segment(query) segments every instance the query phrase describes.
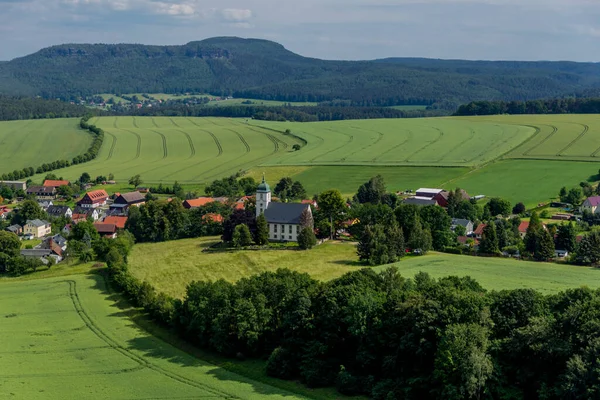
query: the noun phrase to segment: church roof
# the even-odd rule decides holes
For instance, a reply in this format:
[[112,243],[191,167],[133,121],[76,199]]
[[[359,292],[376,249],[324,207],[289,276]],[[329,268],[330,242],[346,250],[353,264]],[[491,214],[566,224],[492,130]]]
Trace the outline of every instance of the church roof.
[[268,223],[296,224],[300,224],[301,215],[305,209],[310,209],[309,205],[298,203],[282,203],[270,202],[264,213],[266,219]]

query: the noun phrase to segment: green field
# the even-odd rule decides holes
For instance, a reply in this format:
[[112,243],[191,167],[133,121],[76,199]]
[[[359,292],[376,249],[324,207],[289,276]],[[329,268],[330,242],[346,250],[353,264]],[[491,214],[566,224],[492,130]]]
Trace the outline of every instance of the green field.
[[[270,251],[240,251],[217,253],[204,253],[200,250],[217,239],[203,238],[160,243],[136,245],[129,260],[131,270],[134,275],[153,284],[157,289],[178,297],[184,296],[186,285],[194,280],[216,280],[222,278],[231,282],[261,272],[285,268],[308,273],[316,279],[329,280],[363,267],[358,262],[355,243],[341,242],[327,242],[307,252],[274,250]],[[600,288],[600,269],[587,267],[522,261],[506,258],[489,258],[432,253],[424,256],[407,257],[395,264],[403,276],[411,277],[420,272],[426,272],[435,277],[443,277],[451,275],[470,276],[475,279],[486,289],[493,290],[524,288],[533,288],[548,294],[585,285],[594,288]],[[375,269],[380,270],[389,266],[380,266]]]
[[34,280],[25,282],[10,280],[0,281],[1,324],[0,369],[2,397],[20,399],[173,399],[299,399],[304,397],[251,380],[202,361],[141,330],[128,318],[126,309],[119,308],[115,295],[107,291],[104,281],[99,275],[75,275],[67,277]]
[[[575,186],[583,180],[594,181],[600,162],[600,115],[522,115],[516,116],[458,117],[406,119],[353,120],[307,123],[275,122],[220,118],[148,117],[100,117],[91,121],[106,131],[105,142],[96,160],[56,172],[68,179],[76,179],[85,171],[93,176],[113,174],[120,183],[135,174],[141,174],[146,184],[171,183],[176,180],[191,187],[201,187],[207,182],[242,171],[256,178],[266,173],[269,181],[274,182],[286,175],[301,180],[310,195],[328,188],[338,188],[346,195],[352,195],[360,184],[376,174],[383,174],[391,191],[430,186],[447,188],[462,187],[472,195],[503,196],[514,202],[522,201],[528,206],[547,201],[563,186]],[[84,152],[90,138],[77,129],[75,120],[0,122],[0,155],[0,173]],[[282,134],[287,128],[307,144],[293,136]],[[298,151],[291,150],[296,143],[304,146]],[[43,179],[42,175],[33,177],[35,182]]]
[[31,166],[35,168],[41,164],[63,159],[70,160],[75,156],[86,152],[92,140],[91,135],[78,129],[79,119],[45,119],[41,120],[11,121],[0,122],[0,174]]
[[292,250],[247,251],[203,253],[202,249],[219,241],[219,238],[200,238],[158,243],[140,244],[135,246],[129,259],[129,263],[132,274],[141,279],[151,282],[157,289],[173,296],[180,297],[184,295],[187,284],[194,280],[216,280],[222,278],[231,282],[265,271],[274,271],[279,268],[288,268],[295,271],[306,272],[317,279],[328,280],[338,277],[347,272],[357,269],[355,246],[350,243],[327,243],[307,252]]

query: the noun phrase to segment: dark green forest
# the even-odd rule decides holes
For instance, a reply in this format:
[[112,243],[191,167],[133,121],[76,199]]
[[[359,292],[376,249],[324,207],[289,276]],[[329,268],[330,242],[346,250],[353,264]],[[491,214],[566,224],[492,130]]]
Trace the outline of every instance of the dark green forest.
[[81,117],[93,111],[83,106],[72,104],[57,100],[49,100],[38,98],[20,97],[0,96],[0,120],[19,120],[32,119],[55,118],[62,118]]
[[368,61],[328,61],[304,57],[289,51],[279,44],[265,40],[218,37],[176,46],[156,46],[125,44],[66,44],[43,49],[34,54],[0,64],[0,93],[28,95],[68,99],[100,93],[204,93],[286,101],[328,101],[338,99],[348,100],[353,106],[385,106],[409,104],[439,105],[443,108],[456,108],[459,104],[476,100],[526,100],[538,98],[571,96],[596,90],[600,83],[600,65],[591,63],[553,62],[493,62],[398,58]]
[[460,106],[454,115],[460,116],[483,115],[514,114],[593,114],[600,113],[600,98],[577,98],[555,99],[524,101],[476,101]]

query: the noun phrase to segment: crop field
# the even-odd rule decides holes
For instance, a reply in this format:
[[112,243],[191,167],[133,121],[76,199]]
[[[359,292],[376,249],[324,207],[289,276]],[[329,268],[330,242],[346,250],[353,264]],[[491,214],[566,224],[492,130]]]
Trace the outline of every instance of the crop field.
[[[172,183],[176,180],[185,185],[196,187],[237,172],[245,172],[256,178],[265,173],[271,183],[286,175],[300,180],[311,194],[330,188],[338,188],[346,195],[351,195],[362,182],[377,174],[382,174],[391,190],[413,189],[425,186],[449,188],[462,187],[472,194],[499,196],[533,205],[555,196],[561,186],[573,186],[596,175],[600,155],[600,115],[521,115],[516,116],[456,117],[409,119],[354,120],[306,123],[276,122],[220,118],[150,117],[102,117],[91,120],[106,131],[105,142],[96,161],[57,171],[58,176],[76,180],[84,171],[94,176],[112,174],[121,182],[138,173],[147,184]],[[0,122],[0,172],[9,172],[15,169],[81,153],[89,143],[89,137],[77,129],[75,120]],[[298,152],[291,149],[297,144],[302,146]],[[43,179],[42,175],[33,177],[35,182]],[[283,134],[288,128],[294,135]]]
[[0,282],[0,314],[2,321],[0,332],[2,339],[0,346],[0,386],[3,398],[30,399],[200,399],[299,399],[303,397],[245,378],[200,360],[137,328],[116,304],[107,290],[101,277],[97,275],[76,275],[67,277],[44,279],[25,282],[16,281]]
[[91,143],[92,136],[78,128],[79,119],[46,119],[42,120],[10,121],[0,122],[0,174],[31,166],[36,167],[44,163],[51,162],[62,159],[70,160],[75,156],[85,152]]
[[534,135],[535,131],[532,127],[492,122],[466,120],[455,118],[416,118],[412,119],[400,119],[354,120],[312,123],[268,122],[254,121],[253,124],[279,131],[289,129],[309,143],[300,151],[270,160],[265,165],[383,165],[406,166],[457,166],[474,167],[493,160],[510,151]]

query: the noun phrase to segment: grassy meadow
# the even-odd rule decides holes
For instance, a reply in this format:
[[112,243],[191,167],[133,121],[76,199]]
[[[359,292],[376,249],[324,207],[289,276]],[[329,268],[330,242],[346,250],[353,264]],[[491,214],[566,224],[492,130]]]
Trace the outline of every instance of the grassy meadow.
[[3,397],[30,399],[71,399],[94,398],[129,399],[197,399],[201,398],[222,399],[242,398],[249,399],[298,399],[307,398],[272,386],[248,379],[201,360],[178,349],[158,338],[143,331],[128,318],[127,306],[117,302],[118,298],[107,289],[100,275],[74,275],[69,277],[32,280],[25,283],[12,280],[0,280],[0,303],[2,307],[0,330],[3,339],[0,347],[2,386]]
[[71,160],[75,156],[86,152],[92,140],[91,135],[78,128],[79,119],[72,118],[70,119],[50,119],[0,122],[0,174],[31,166],[35,168],[45,163],[63,159]]
[[[200,238],[158,243],[136,245],[129,259],[130,269],[135,276],[151,283],[159,290],[176,297],[184,296],[187,284],[194,280],[213,280],[224,279],[231,282],[262,272],[285,268],[309,274],[316,279],[327,281],[364,267],[358,261],[355,242],[326,242],[310,251],[284,251],[280,250],[262,251],[201,252],[203,248],[219,240],[215,238]],[[490,258],[463,256],[435,252],[424,256],[409,256],[394,264],[403,276],[411,277],[420,272],[426,272],[437,278],[452,275],[473,277],[487,290],[533,288],[544,293],[555,293],[562,290],[586,285],[593,288],[600,288],[600,269],[550,263],[529,262],[505,258]],[[386,265],[374,268],[379,271],[390,266]]]
[[280,268],[288,268],[295,271],[308,273],[316,279],[325,280],[333,279],[358,268],[355,245],[351,243],[328,242],[308,252],[302,252],[294,250],[243,251],[227,252],[201,252],[204,248],[218,242],[219,238],[201,238],[174,241],[170,242],[139,244],[135,246],[129,258],[130,270],[134,276],[152,283],[159,290],[179,298],[184,295],[187,284],[194,280],[213,280],[224,279],[231,282],[266,271],[274,271]]

